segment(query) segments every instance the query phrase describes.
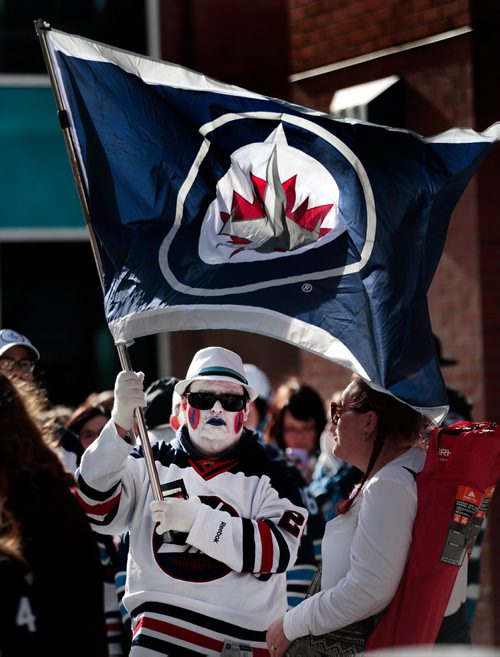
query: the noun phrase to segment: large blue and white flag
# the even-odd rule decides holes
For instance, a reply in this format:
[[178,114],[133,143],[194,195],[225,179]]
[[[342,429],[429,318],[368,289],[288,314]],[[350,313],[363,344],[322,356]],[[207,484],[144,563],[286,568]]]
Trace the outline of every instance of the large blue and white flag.
[[429,139],[408,131],[355,121],[335,120],[329,115],[227,85],[187,69],[50,29],[46,39],[84,177],[92,225],[100,241],[105,273],[105,313],[115,343],[130,343],[134,338],[166,331],[213,328],[235,329],[275,337],[320,355],[351,370],[437,420],[445,414],[447,397],[435,353],[426,296],[444,246],[451,211],[477,168],[500,135],[499,123],[482,133],[456,128]]

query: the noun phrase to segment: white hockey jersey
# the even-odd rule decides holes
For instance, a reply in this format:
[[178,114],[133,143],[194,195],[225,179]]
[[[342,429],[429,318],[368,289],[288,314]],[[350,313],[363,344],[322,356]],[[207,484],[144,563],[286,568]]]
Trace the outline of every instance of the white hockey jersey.
[[253,433],[245,430],[235,449],[220,460],[199,456],[194,450],[184,427],[171,443],[159,442],[151,446],[164,496],[199,496],[203,504],[189,534],[174,533],[174,542],[166,542],[156,532],[149,508],[153,495],[141,447],[133,448],[121,439],[110,420],[99,438],[86,450],[77,474],[78,494],[95,531],[110,534],[130,533],[126,588],[123,601],[131,616],[133,636],[131,656],[148,655],[211,656],[220,655],[225,641],[249,647],[255,657],[268,657],[265,635],[271,622],[285,613],[287,606],[285,571],[295,562],[300,540],[308,515],[289,470],[283,462],[269,459]]

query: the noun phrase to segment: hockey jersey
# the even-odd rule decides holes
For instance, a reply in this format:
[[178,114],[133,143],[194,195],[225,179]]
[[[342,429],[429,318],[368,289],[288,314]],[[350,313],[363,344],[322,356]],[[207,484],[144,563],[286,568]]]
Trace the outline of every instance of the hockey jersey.
[[19,655],[35,655],[43,652],[46,648],[38,632],[37,620],[30,574],[26,565],[13,556],[1,549],[0,554],[0,580],[2,584],[2,594],[0,598],[0,615],[1,621],[0,644],[0,656],[5,657],[19,657]]
[[301,537],[308,515],[289,469],[281,461],[269,459],[253,433],[245,429],[235,449],[221,459],[203,457],[195,452],[184,426],[171,443],[159,442],[151,445],[163,497],[199,495],[202,505],[189,534],[174,533],[174,538],[168,542],[156,533],[149,506],[153,496],[142,448],[132,448],[117,433],[113,422],[109,422],[98,439],[86,450],[77,473],[78,495],[95,532],[118,534],[128,531],[130,540],[124,603],[131,616],[133,637],[131,655],[152,654],[198,655],[219,656],[226,642],[248,647],[255,657],[268,656],[265,635],[271,622],[285,613],[287,606],[285,571],[295,562]]

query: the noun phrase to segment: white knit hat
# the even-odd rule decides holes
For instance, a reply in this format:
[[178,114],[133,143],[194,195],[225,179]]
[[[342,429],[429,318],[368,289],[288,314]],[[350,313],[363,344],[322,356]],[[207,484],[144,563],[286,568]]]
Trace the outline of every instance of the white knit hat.
[[254,400],[258,396],[256,391],[249,385],[244,370],[242,361],[239,355],[227,349],[220,347],[208,347],[198,351],[193,358],[186,375],[186,379],[180,381],[176,384],[174,389],[178,394],[183,395],[192,382],[201,380],[210,381],[220,381],[237,383],[243,386],[247,392],[250,400]]

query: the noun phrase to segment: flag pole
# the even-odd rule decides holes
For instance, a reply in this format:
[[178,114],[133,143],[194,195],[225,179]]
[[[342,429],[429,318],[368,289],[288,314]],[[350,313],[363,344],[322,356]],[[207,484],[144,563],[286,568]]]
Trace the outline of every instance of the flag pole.
[[[69,116],[63,102],[63,97],[59,88],[46,37],[46,32],[51,29],[50,24],[38,18],[34,23],[37,35],[40,41],[42,51],[55,99],[59,123],[62,130],[71,166],[86,224],[102,290],[104,295],[104,274],[96,236],[91,221],[88,200],[81,169],[71,135]],[[151,485],[155,499],[159,500],[163,499],[158,473],[155,465],[150,442],[148,436],[144,413],[142,408],[135,408],[135,415],[139,436]],[[127,344],[121,343],[115,344],[122,370],[132,370]]]

